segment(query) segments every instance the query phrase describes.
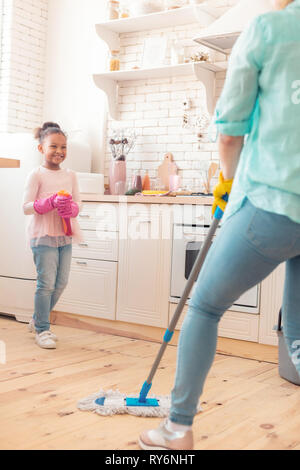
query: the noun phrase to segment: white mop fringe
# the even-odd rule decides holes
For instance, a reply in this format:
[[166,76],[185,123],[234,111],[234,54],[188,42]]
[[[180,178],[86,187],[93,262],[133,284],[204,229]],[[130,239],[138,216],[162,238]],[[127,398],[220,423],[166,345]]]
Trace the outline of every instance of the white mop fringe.
[[[99,392],[89,396],[79,401],[77,404],[78,409],[85,411],[92,411],[103,416],[111,416],[115,414],[129,414],[144,417],[168,417],[171,405],[171,396],[160,396],[152,395],[147,398],[153,398],[159,400],[159,406],[155,407],[147,406],[126,406],[125,398],[136,398],[138,395],[126,395],[121,393],[117,390],[100,390]],[[101,397],[105,397],[104,405],[97,405],[96,400]],[[197,412],[202,411],[201,407],[199,404],[198,407]]]

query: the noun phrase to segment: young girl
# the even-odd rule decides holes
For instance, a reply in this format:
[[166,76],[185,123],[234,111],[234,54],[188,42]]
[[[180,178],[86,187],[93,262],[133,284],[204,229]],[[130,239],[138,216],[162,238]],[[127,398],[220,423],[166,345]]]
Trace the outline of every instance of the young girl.
[[[55,349],[57,338],[50,330],[50,325],[49,321],[50,313],[60,297],[68,282],[72,252],[72,242],[81,240],[79,225],[76,219],[79,212],[80,198],[76,173],[70,170],[60,168],[61,163],[65,160],[67,152],[67,137],[58,124],[50,122],[45,122],[42,127],[35,130],[34,136],[39,142],[38,149],[44,158],[43,164],[29,174],[25,189],[23,209],[25,214],[33,216],[27,230],[37,272],[37,287],[34,302],[34,315],[29,325],[30,332],[36,330],[36,343],[42,348]],[[65,235],[62,218],[71,218],[72,236]],[[70,199],[57,197],[57,193],[63,189],[72,196]]]

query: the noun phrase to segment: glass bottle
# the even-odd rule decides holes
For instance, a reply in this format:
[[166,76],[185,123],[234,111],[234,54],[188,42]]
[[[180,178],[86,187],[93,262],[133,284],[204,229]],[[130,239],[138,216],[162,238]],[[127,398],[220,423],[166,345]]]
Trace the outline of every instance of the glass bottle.
[[107,5],[107,14],[108,20],[112,20],[120,18],[119,17],[119,1],[115,0],[108,0]]
[[120,51],[116,50],[112,50],[110,59],[109,66],[110,71],[116,71],[120,70]]
[[142,178],[139,170],[136,170],[133,176],[132,187],[132,189],[135,189],[141,192],[142,190]]
[[142,181],[142,189],[145,190],[150,190],[151,188],[151,183],[149,175],[147,171],[146,172]]
[[176,41],[172,41],[171,46],[171,64],[173,65],[182,64],[184,63],[185,49],[183,44],[181,43],[183,42]]

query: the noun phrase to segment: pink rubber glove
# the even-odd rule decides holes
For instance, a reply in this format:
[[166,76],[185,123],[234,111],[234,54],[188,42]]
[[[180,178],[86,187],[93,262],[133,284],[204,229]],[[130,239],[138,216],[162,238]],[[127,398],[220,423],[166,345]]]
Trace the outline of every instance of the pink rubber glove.
[[38,214],[42,215],[51,211],[57,207],[56,202],[57,194],[53,194],[53,195],[47,198],[36,200],[33,205],[35,210]]
[[57,211],[59,216],[63,218],[76,218],[79,212],[79,208],[78,204],[73,201],[69,199],[65,199],[65,201],[58,202],[58,204]]
[[72,211],[71,218],[76,218],[78,216],[79,212],[79,207],[77,203],[73,201],[72,200],[71,205]]
[[72,202],[72,197],[71,195],[65,196],[61,196],[57,194],[55,199],[54,200],[54,204],[57,209],[60,206],[64,206],[62,205],[69,204],[71,200]]

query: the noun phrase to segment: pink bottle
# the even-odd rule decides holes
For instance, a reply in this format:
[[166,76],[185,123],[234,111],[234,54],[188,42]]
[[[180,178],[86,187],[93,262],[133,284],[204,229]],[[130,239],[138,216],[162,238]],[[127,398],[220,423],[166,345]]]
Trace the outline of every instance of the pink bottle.
[[[72,236],[72,230],[70,218],[67,218],[63,217],[62,219],[63,227],[65,235],[70,236]],[[59,199],[70,199],[73,197],[67,192],[62,190],[57,193]]]

